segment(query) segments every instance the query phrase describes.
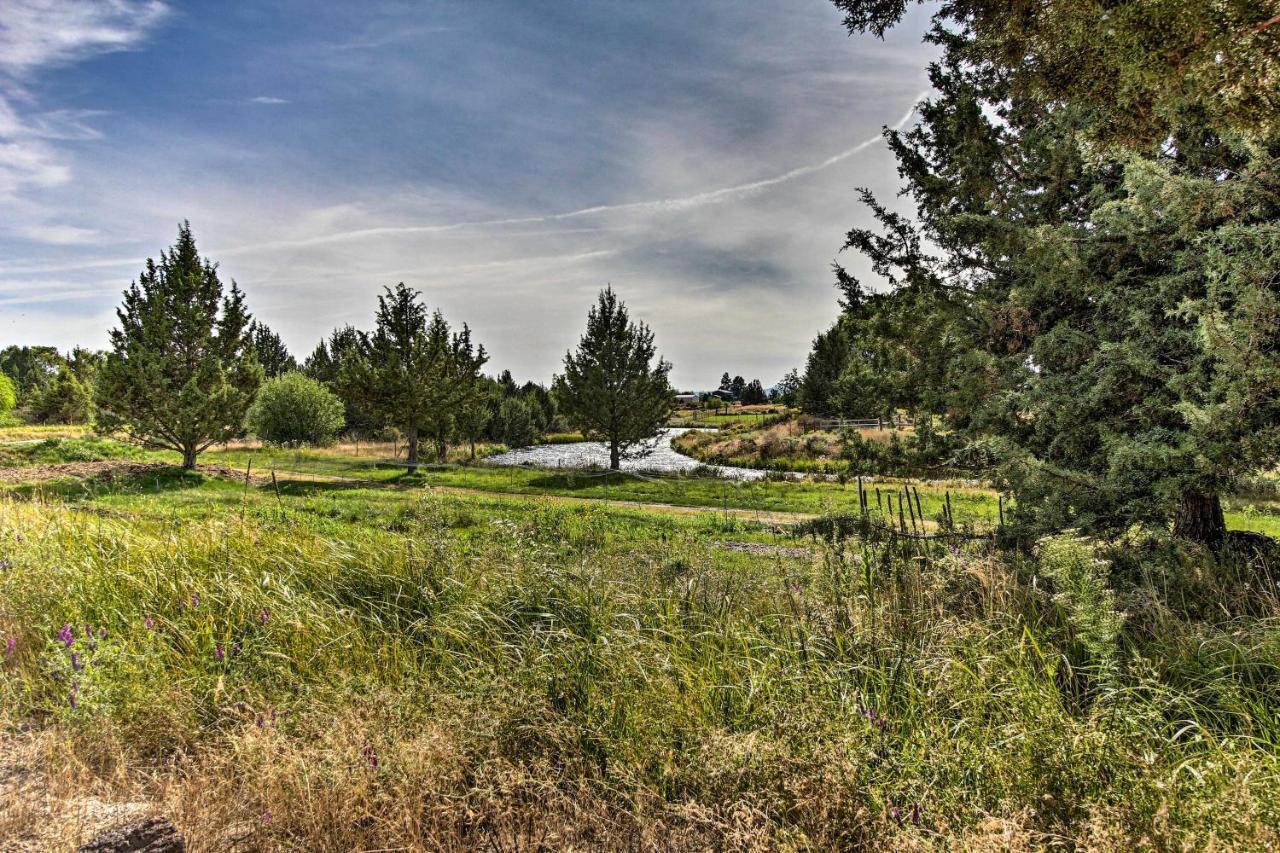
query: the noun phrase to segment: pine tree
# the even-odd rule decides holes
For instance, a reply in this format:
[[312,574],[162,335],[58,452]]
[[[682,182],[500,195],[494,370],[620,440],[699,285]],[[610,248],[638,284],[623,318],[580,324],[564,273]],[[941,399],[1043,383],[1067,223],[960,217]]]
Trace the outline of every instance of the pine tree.
[[327,340],[321,340],[305,361],[301,369],[303,373],[322,383],[341,398],[344,409],[344,430],[363,434],[372,434],[384,428],[385,424],[365,407],[357,396],[345,393],[339,381],[342,362],[359,352],[360,334],[353,326],[347,325],[333,330]]
[[298,369],[298,364],[287,348],[280,336],[264,324],[256,320],[250,325],[250,330],[256,357],[267,378],[274,378]]
[[652,331],[642,322],[632,323],[624,304],[619,301],[611,288],[606,288],[589,311],[586,331],[575,352],[565,353],[565,374],[557,379],[557,389],[564,413],[571,424],[589,436],[600,436],[609,445],[611,469],[618,470],[622,458],[647,451],[669,416],[673,405],[673,392],[667,380],[671,365],[659,357],[654,365],[655,351]]
[[429,317],[418,293],[401,283],[379,296],[375,330],[370,334],[361,334],[357,351],[340,366],[339,384],[346,394],[360,400],[373,413],[406,435],[408,473],[416,472],[419,462],[419,442],[424,436],[433,440],[441,457],[454,426],[453,417],[481,393],[480,368],[488,360],[483,346],[473,347],[469,328],[464,324],[460,332],[454,334],[439,310]]
[[[1242,74],[1233,96],[1218,98],[1226,65],[1280,36],[1262,16],[1263,4],[1246,2],[1213,20],[1209,5],[1177,0],[1158,8],[1121,2],[1106,22],[1086,14],[1061,40],[1050,23],[1084,4],[1035,2],[1014,19],[1000,3],[939,7],[929,38],[944,50],[929,72],[937,95],[921,106],[918,128],[887,134],[918,216],[914,223],[865,197],[882,227],[850,231],[848,247],[863,252],[894,289],[859,322],[858,339],[875,351],[906,353],[918,377],[912,398],[976,436],[994,436],[1003,450],[1002,482],[1017,495],[1016,516],[1043,531],[1068,527],[1116,533],[1136,523],[1167,525],[1184,538],[1215,545],[1226,536],[1220,496],[1247,473],[1280,462],[1280,383],[1277,379],[1280,305],[1280,135],[1273,110],[1252,111],[1261,101],[1231,100],[1267,79],[1269,65]],[[903,8],[875,0],[836,0],[854,27],[883,31]],[[1188,40],[1187,52],[1131,50],[1144,32]],[[892,361],[867,371],[888,387],[899,385]],[[1223,22],[1238,15],[1258,26],[1237,32]],[[1108,87],[1125,80],[1122,99],[1108,100]],[[1073,63],[1061,64],[1063,44],[1075,44]],[[1180,22],[1167,32],[1153,22],[1163,16]],[[1239,43],[1217,51],[1226,36]]]
[[194,468],[198,454],[213,444],[233,438],[241,432],[245,414],[263,377],[254,357],[248,329],[250,320],[242,293],[233,281],[226,296],[215,264],[199,256],[189,223],[182,223],[174,246],[160,255],[159,264],[149,258],[141,275],[125,292],[122,306],[116,311],[120,326],[110,331],[111,350],[101,368],[96,393],[99,426],[107,430],[119,430],[142,445],[181,452],[184,468]]

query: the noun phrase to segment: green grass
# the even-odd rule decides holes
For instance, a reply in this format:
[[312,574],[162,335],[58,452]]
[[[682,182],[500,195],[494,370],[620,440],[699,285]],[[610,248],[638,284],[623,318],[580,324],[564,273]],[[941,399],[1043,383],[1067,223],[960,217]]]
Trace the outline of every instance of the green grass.
[[139,448],[110,439],[94,437],[71,438],[52,437],[15,444],[0,445],[0,467],[17,467],[33,465],[125,459],[142,459],[145,454]]
[[[215,849],[233,831],[249,849],[521,847],[545,836],[552,847],[634,844],[676,848],[1025,847],[1064,844],[1107,849],[1217,844],[1260,849],[1276,842],[1280,813],[1280,627],[1274,618],[1195,619],[1152,604],[1152,588],[1119,587],[1114,605],[1129,614],[1121,637],[1083,633],[1111,603],[1083,583],[1069,601],[1053,595],[1035,562],[973,550],[903,553],[864,543],[822,548],[713,511],[685,514],[512,495],[446,493],[388,483],[286,482],[277,490],[171,470],[113,484],[50,483],[0,502],[0,636],[15,638],[14,654],[0,661],[0,725],[50,732],[61,757],[37,765],[68,774],[68,789],[111,790],[138,767],[156,790],[195,846]],[[1091,563],[1064,545],[1056,579]],[[74,625],[71,649],[56,637],[63,625]]]

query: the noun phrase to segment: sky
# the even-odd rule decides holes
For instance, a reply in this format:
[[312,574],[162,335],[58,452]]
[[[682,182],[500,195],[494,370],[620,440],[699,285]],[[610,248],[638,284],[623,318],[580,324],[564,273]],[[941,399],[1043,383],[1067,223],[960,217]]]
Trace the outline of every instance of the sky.
[[369,328],[380,289],[404,280],[456,325],[466,322],[491,356],[488,370],[546,382],[581,335],[588,306],[608,283],[648,325],[680,388],[713,388],[724,371],[773,384],[791,367],[802,367],[811,339],[837,315],[833,261],[874,285],[866,260],[840,250],[847,230],[872,222],[855,193],[863,186],[892,201],[899,182],[880,129],[911,122],[913,105],[928,91],[924,16],[917,7],[885,40],[847,35],[828,0],[368,0],[358,3],[143,0],[0,0],[0,347],[10,344],[105,347],[121,292],[189,220],[201,251],[246,292],[248,307],[302,358],[336,325]]

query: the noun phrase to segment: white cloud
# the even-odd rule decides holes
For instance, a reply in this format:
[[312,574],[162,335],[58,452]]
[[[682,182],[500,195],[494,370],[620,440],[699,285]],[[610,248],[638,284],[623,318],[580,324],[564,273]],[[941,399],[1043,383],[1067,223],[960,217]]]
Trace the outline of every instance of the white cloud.
[[249,103],[261,105],[281,105],[290,103],[287,99],[271,96],[257,96],[250,99]]
[[86,121],[98,113],[90,110],[38,110],[34,96],[23,85],[45,68],[79,61],[95,55],[134,48],[168,12],[168,7],[158,0],[4,0],[0,5],[0,202],[23,215],[7,217],[4,227],[23,239],[60,245],[93,241],[96,231],[55,221],[55,217],[25,194],[70,183],[73,169],[50,141],[101,139],[101,134]]
[[77,61],[96,54],[132,49],[170,12],[167,5],[159,0],[5,0],[0,6],[0,69],[14,77],[26,77],[45,67]]

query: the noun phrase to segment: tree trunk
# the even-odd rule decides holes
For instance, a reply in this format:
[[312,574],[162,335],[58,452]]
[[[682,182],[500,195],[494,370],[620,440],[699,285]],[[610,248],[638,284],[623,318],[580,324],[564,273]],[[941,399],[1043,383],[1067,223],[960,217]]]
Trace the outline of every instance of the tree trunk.
[[416,473],[418,466],[418,450],[419,440],[417,428],[410,428],[407,433],[406,437],[407,445],[407,473],[412,474]]
[[1174,520],[1173,533],[1177,537],[1214,547],[1221,543],[1226,533],[1225,521],[1219,496],[1215,493],[1211,494],[1188,492],[1183,495]]
[[476,457],[476,443],[474,439],[470,439],[470,458],[473,462]]
[[610,470],[620,470],[620,450],[618,444],[615,442],[610,442]]
[[190,445],[183,448],[183,457],[182,468],[189,470],[194,470],[196,466],[197,454],[196,446]]

